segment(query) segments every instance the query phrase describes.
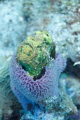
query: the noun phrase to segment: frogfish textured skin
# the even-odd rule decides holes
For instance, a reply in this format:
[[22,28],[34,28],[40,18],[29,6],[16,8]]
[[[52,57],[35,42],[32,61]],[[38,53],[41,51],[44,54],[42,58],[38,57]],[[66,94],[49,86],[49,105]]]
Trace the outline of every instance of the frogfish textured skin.
[[26,107],[27,105],[28,100],[32,101],[33,102],[37,102],[35,103],[42,101],[51,96],[58,95],[58,83],[59,77],[61,73],[64,69],[66,65],[66,61],[65,58],[63,58],[60,54],[56,54],[56,58],[54,61],[54,57],[50,62],[45,68],[45,73],[39,80],[38,78],[35,82],[30,76],[27,75],[27,71],[24,70],[21,65],[17,62],[16,55],[13,55],[13,56],[10,63],[10,72],[11,86],[12,90],[25,110],[26,111],[25,105]]
[[47,31],[38,31],[32,36],[28,36],[26,40],[22,42],[20,46],[18,46],[18,48],[16,52],[16,58],[19,63],[24,67],[27,72],[27,74],[31,76],[33,78],[35,78],[41,74],[41,70],[50,62],[51,58],[55,58],[56,52],[56,46],[51,37]]

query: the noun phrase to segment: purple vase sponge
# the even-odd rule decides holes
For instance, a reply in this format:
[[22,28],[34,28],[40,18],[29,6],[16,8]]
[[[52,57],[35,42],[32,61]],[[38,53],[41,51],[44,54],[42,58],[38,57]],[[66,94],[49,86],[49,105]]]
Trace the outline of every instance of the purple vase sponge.
[[17,62],[16,55],[13,55],[13,56],[10,63],[10,72],[11,86],[12,90],[18,99],[21,104],[22,104],[23,108],[25,108],[25,106],[27,103],[27,99],[29,99],[31,101],[36,103],[44,100],[51,96],[58,95],[58,83],[59,77],[61,73],[64,69],[66,65],[66,61],[60,54],[56,54],[56,58],[54,61],[54,57],[50,62],[45,68],[45,72],[43,76],[39,79],[35,79],[37,80],[35,82],[31,77],[27,75],[27,71],[24,70],[21,65]]

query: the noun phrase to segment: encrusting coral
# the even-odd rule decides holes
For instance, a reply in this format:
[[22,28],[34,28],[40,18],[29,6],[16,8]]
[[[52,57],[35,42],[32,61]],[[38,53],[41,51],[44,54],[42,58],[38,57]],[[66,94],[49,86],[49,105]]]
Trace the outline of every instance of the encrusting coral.
[[[43,101],[49,97],[52,96],[58,96],[58,83],[59,77],[61,73],[64,69],[66,65],[66,59],[61,56],[60,54],[56,53],[55,58],[55,60],[52,56],[50,62],[44,67],[45,71],[45,73],[40,77],[42,78],[36,79],[34,82],[34,80],[31,76],[27,74],[27,72],[24,68],[20,63],[18,63],[16,54],[14,55],[13,56],[10,63],[10,70],[11,86],[12,90],[25,110],[26,112],[27,108],[27,104],[30,100],[31,101],[35,103],[37,103]],[[38,37],[36,40],[37,43],[38,39]],[[44,45],[43,43],[42,46]],[[41,58],[42,60],[42,57]]]

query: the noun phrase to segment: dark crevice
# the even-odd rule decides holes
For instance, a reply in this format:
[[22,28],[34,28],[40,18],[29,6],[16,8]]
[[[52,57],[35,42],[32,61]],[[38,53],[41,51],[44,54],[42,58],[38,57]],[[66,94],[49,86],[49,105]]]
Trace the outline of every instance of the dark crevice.
[[34,78],[33,78],[35,82],[36,79],[40,79],[45,73],[45,69],[44,67],[41,71],[41,73],[36,77],[35,75]]

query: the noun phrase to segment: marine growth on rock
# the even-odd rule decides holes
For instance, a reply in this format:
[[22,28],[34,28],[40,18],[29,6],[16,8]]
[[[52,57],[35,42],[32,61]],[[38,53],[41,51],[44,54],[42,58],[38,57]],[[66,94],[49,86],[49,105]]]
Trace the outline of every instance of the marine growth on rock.
[[[27,41],[24,41],[21,46],[19,46],[16,54],[14,54],[11,60],[10,65],[10,70],[11,86],[12,90],[25,110],[26,112],[27,108],[27,103],[30,101],[37,103],[43,101],[49,97],[52,96],[58,96],[58,83],[59,77],[61,73],[64,69],[66,65],[66,59],[61,56],[63,55],[59,55],[61,54],[55,52],[55,47],[50,35],[45,31],[40,32],[39,31],[32,37],[33,36],[29,36],[27,39]],[[36,74],[36,70],[37,72],[37,76],[35,80],[34,81],[34,77]],[[37,65],[38,61],[40,63]],[[36,69],[35,71],[35,67],[36,65]],[[41,71],[44,70],[43,72]],[[30,67],[30,71],[29,69]]]

